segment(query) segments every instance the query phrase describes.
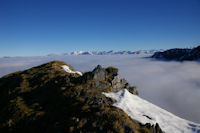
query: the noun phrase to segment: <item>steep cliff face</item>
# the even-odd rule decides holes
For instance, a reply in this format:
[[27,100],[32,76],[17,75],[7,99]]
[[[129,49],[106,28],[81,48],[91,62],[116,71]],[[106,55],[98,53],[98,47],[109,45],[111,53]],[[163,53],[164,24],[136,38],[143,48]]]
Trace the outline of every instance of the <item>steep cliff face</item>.
[[158,125],[145,125],[133,120],[119,108],[112,106],[115,100],[108,98],[101,93],[103,92],[114,92],[124,88],[128,89],[132,94],[137,94],[137,89],[129,85],[126,80],[119,78],[118,71],[115,67],[102,68],[99,64],[93,71],[82,74],[81,72],[77,71],[71,66],[63,62],[58,61],[54,61],[49,63],[23,71],[16,72],[5,76],[0,79],[0,132],[4,133],[5,132],[36,133],[53,132],[51,133],[66,132],[113,132],[158,133],[162,132]]
[[161,52],[157,52],[152,56],[153,58],[162,59],[171,60],[184,61],[188,60],[186,61],[199,60],[200,58],[200,46],[197,47],[192,49],[171,49]]

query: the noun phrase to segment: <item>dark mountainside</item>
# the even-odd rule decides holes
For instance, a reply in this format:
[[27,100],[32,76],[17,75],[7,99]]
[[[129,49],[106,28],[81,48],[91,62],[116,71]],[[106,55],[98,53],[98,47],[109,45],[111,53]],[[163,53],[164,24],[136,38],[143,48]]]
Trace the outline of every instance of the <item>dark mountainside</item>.
[[200,58],[200,46],[197,47],[192,49],[181,49],[175,48],[177,49],[171,49],[161,52],[157,52],[151,57],[159,59],[171,60],[184,61],[188,61],[199,60]]
[[93,71],[84,73],[82,77],[78,74],[66,72],[61,66],[66,64],[70,69],[75,71],[75,69],[61,61],[55,61],[23,71],[12,73],[0,78],[0,133],[7,133],[9,132],[13,133],[17,132],[22,133],[57,133],[80,132],[111,132],[156,133],[162,133],[162,132],[158,124],[154,125],[147,124],[143,125],[140,123],[131,119],[127,114],[120,109],[113,106],[112,105],[115,101],[104,96],[101,92],[114,92],[119,90],[125,88],[134,94],[138,94],[136,87],[130,86],[125,79],[120,79],[118,73],[118,69],[113,67],[109,67],[105,69],[98,65]]

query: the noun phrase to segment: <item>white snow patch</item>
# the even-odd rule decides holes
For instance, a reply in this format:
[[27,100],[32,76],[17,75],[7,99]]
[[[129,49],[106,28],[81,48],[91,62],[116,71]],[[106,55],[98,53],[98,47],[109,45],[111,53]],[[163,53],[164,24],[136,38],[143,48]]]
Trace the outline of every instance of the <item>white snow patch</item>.
[[194,123],[176,116],[173,114],[149,102],[135,95],[131,94],[128,90],[124,89],[116,93],[102,93],[106,96],[115,99],[117,102],[113,105],[120,108],[125,112],[133,119],[138,121],[144,124],[147,123],[155,124],[158,123],[162,130],[167,133],[200,133],[200,124]]
[[74,73],[75,75],[75,73],[80,75],[81,77],[82,75],[82,73],[78,71],[74,71],[69,68],[69,66],[65,65],[60,66],[67,72],[70,73]]

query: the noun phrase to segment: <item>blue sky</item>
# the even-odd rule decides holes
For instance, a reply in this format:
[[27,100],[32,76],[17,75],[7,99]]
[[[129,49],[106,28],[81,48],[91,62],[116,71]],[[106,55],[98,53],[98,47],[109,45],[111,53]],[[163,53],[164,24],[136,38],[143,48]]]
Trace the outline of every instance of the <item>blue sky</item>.
[[77,50],[128,50],[151,49],[161,49],[180,47],[197,46],[200,42],[200,0],[53,0],[4,0],[0,0],[0,56],[21,56],[44,55],[51,53],[62,53]]

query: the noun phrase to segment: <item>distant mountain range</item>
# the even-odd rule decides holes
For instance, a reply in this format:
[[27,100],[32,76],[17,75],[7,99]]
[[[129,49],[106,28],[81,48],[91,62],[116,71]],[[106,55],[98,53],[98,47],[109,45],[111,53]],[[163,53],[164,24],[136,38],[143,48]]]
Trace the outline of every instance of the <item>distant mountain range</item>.
[[170,60],[183,61],[187,61],[200,60],[200,46],[190,49],[186,48],[182,49],[183,48],[177,48],[171,49],[164,51],[155,52],[152,57],[158,59]]
[[[164,51],[161,49],[156,50],[152,49],[153,50],[145,50],[129,51],[116,51],[112,50],[108,51],[85,51],[79,50],[81,51],[75,51],[71,52],[61,53],[56,54],[54,53],[46,55],[52,57],[57,56],[68,56],[68,55],[72,56],[73,54],[73,56],[84,55],[133,55],[144,54],[148,54],[153,55],[154,53]],[[2,58],[10,58],[10,56],[5,56]],[[22,56],[18,56],[16,57],[20,57]]]
[[58,55],[56,56],[63,55],[124,55],[139,54],[154,54],[156,52],[162,51],[161,49],[159,50],[146,50],[130,51],[116,51],[112,50],[108,51],[77,51],[69,52],[61,54],[50,54],[47,56],[54,56]]

